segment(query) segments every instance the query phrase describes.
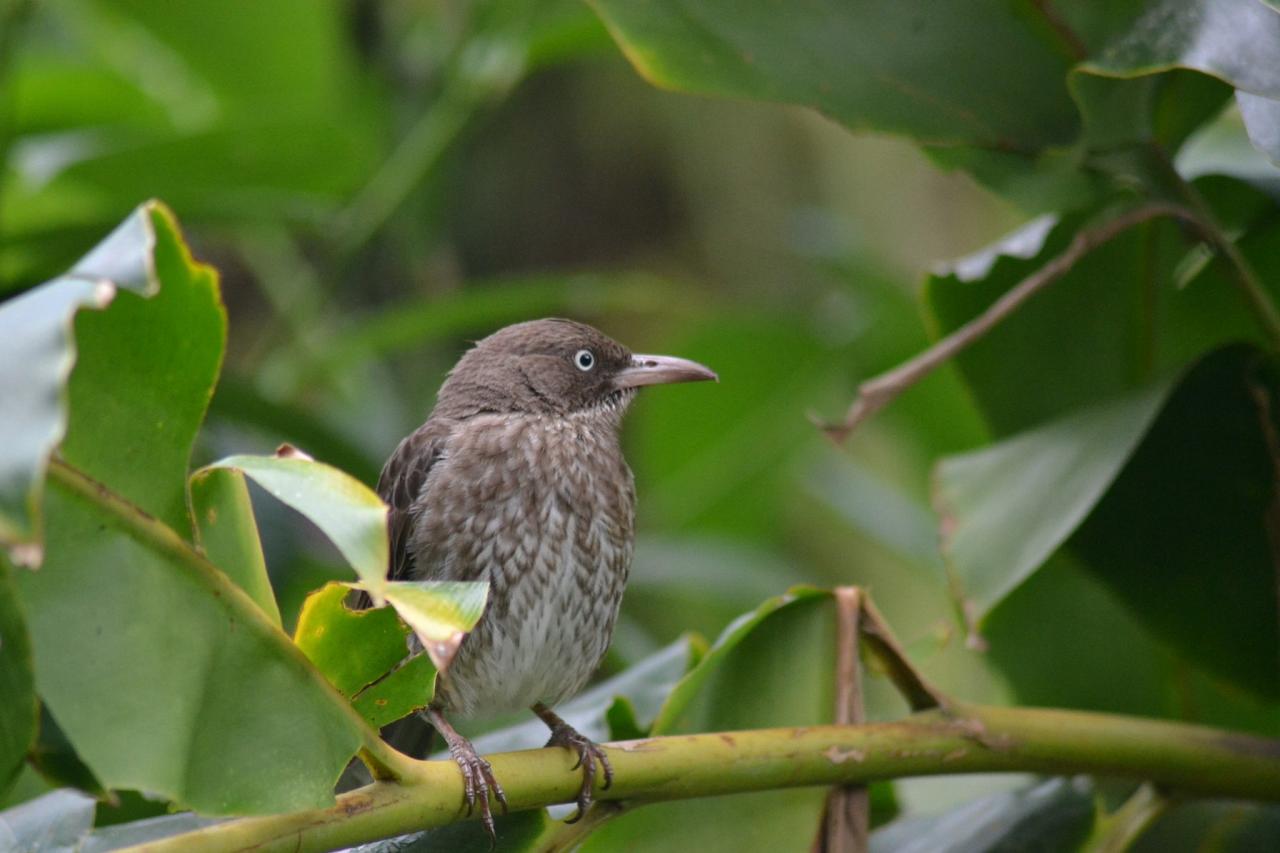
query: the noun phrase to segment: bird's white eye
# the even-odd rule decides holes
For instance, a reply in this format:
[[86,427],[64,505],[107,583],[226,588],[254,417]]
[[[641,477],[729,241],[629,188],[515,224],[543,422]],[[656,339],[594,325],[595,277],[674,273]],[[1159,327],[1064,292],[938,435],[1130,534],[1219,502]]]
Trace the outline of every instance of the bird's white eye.
[[595,366],[595,355],[589,350],[584,349],[578,351],[573,358],[574,364],[582,371],[589,371]]

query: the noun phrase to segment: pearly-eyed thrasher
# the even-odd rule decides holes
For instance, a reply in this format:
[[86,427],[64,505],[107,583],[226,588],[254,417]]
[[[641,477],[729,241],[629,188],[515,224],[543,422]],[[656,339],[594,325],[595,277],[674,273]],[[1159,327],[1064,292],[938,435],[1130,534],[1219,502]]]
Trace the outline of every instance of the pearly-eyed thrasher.
[[476,343],[449,373],[428,421],[401,442],[381,472],[377,491],[390,506],[391,578],[490,582],[488,607],[440,679],[426,717],[445,739],[462,772],[468,811],[478,799],[487,830],[493,835],[490,794],[505,807],[505,797],[489,765],[445,717],[494,714],[529,707],[551,728],[550,742],[576,751],[583,774],[576,820],[591,803],[598,763],[607,789],[613,775],[605,752],[558,717],[550,707],[578,692],[598,666],[608,647],[631,563],[634,543],[634,483],[619,446],[619,424],[639,386],[716,379],[714,372],[695,362],[667,356],[638,355],[588,325],[561,319],[543,319],[509,326]]

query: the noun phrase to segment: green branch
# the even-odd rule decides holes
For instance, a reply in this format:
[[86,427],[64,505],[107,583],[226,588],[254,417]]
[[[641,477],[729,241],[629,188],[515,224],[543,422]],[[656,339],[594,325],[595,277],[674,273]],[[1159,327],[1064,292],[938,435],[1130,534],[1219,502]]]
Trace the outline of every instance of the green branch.
[[[897,722],[664,737],[613,744],[607,749],[615,770],[614,785],[597,796],[633,806],[652,802],[784,788],[859,783],[913,776],[985,772],[1030,772],[1062,775],[1083,773],[1150,781],[1164,789],[1196,795],[1280,801],[1280,741],[1185,724],[1087,712],[956,705],[950,711],[930,710]],[[340,796],[333,808],[232,821],[145,845],[147,853],[174,851],[324,851],[464,820],[461,777],[452,761],[421,762],[411,782],[380,782]],[[573,801],[581,779],[565,749],[541,749],[488,756],[514,811]]]

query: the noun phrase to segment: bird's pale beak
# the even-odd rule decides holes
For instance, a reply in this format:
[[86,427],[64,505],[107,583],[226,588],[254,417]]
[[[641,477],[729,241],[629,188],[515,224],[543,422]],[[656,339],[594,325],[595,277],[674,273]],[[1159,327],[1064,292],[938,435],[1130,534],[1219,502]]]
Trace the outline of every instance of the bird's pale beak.
[[631,366],[619,371],[612,381],[616,388],[633,388],[651,385],[710,380],[719,382],[717,374],[708,368],[696,362],[678,357],[659,355],[633,355]]

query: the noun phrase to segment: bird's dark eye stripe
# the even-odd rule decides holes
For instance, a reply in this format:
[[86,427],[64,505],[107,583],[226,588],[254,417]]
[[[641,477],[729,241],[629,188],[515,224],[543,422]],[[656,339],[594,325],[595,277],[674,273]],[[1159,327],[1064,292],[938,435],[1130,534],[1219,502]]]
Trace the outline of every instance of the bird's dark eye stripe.
[[592,369],[595,363],[595,355],[589,350],[584,349],[578,351],[573,358],[574,364],[581,370],[586,371]]

